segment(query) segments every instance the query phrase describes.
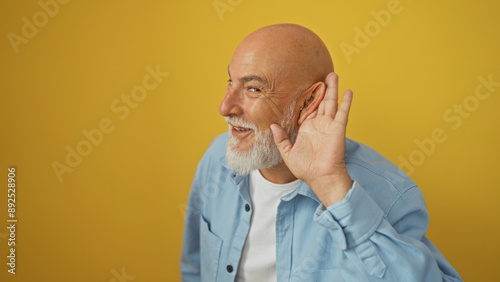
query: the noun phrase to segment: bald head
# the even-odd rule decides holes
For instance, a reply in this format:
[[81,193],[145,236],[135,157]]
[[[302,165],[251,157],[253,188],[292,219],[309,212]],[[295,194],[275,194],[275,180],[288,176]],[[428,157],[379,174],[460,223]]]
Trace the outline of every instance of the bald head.
[[[280,124],[293,144],[301,123],[318,108],[326,92],[325,78],[333,69],[333,64],[326,46],[316,34],[301,26],[290,24],[281,24],[264,27],[248,35],[235,50],[228,68],[229,78],[227,90],[219,108],[220,114],[226,118],[230,131],[226,157],[231,167],[243,174],[255,169],[277,168],[277,171],[287,171],[286,165],[282,161],[281,155],[274,142],[270,128],[270,124]],[[296,178],[290,173],[285,173],[284,178],[278,181],[289,181]]]
[[293,24],[278,24],[261,28],[247,36],[240,44],[235,51],[233,59],[240,58],[253,59],[252,63],[256,63],[267,70],[269,78],[278,83],[284,82],[299,91],[312,84],[319,81],[324,81],[328,73],[333,72],[333,63],[327,48],[321,39],[312,31],[304,27]]

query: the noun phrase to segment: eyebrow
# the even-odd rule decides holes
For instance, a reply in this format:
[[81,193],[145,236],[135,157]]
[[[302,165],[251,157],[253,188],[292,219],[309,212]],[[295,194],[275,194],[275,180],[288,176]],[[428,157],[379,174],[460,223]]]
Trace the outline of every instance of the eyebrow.
[[[244,83],[252,81],[256,81],[266,86],[268,85],[267,80],[257,75],[249,75],[247,76],[241,77],[239,80],[239,82]],[[229,69],[229,65],[228,68],[228,74],[230,78],[231,76]]]
[[240,82],[244,83],[252,81],[256,81],[260,83],[260,84],[267,85],[267,81],[261,77],[256,75],[248,75],[250,76],[246,76],[239,79]]

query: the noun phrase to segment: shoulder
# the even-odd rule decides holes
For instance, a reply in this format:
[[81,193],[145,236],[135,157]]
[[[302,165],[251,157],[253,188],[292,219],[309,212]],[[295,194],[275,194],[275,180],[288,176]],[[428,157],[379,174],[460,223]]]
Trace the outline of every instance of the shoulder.
[[406,194],[419,195],[417,202],[423,201],[423,197],[416,183],[403,171],[389,160],[370,147],[361,143],[347,138],[346,143],[345,161],[350,176],[360,184],[366,191],[379,205],[384,211],[387,214],[395,203],[405,198],[402,196]]
[[228,137],[228,133],[226,132],[217,136],[213,139],[207,152],[211,152],[218,155],[225,155],[225,151]]
[[196,210],[201,210],[207,198],[212,198],[209,196],[219,189],[218,187],[228,178],[223,175],[228,175],[229,169],[225,157],[225,149],[227,137],[227,134],[222,134],[216,137],[215,137],[199,162],[196,171],[191,187],[190,206],[194,206]]
[[203,156],[202,161],[205,159],[209,159],[221,161],[226,164],[225,158],[226,146],[228,137],[228,133],[224,133],[215,137],[210,144],[209,148],[206,151]]
[[201,160],[198,165],[198,171],[201,170],[211,169],[224,167],[228,167],[225,155],[227,140],[227,133],[223,133],[215,137],[208,148],[205,152]]
[[393,184],[401,192],[406,192],[404,191],[416,185],[407,174],[389,160],[372,148],[359,142],[346,138],[346,147],[345,158],[347,166],[350,167],[354,174],[359,174],[359,171],[373,180],[375,178],[380,178]]

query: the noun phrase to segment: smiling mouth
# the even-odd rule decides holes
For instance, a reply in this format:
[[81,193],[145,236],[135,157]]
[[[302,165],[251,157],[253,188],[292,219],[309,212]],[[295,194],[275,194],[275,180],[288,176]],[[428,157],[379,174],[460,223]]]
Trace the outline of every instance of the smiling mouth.
[[234,136],[243,137],[249,134],[254,131],[252,128],[243,127],[234,125],[230,123],[229,124],[231,128],[231,134]]
[[249,128],[239,127],[232,125],[233,129],[239,132],[243,132],[253,130]]
[[225,117],[225,121],[226,121],[228,125],[229,133],[234,137],[236,137],[241,140],[250,136],[256,133],[257,130],[255,125],[253,123],[249,122],[246,121],[241,118],[235,117]]

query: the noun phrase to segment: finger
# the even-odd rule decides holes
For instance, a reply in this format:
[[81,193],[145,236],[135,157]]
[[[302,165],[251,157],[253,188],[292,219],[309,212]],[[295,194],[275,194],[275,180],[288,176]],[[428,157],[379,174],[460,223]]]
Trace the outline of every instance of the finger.
[[285,132],[282,127],[276,124],[271,124],[271,129],[274,141],[278,149],[279,150],[284,161],[287,163],[289,154],[293,146],[292,145],[288,138],[287,134]]
[[351,90],[347,90],[343,95],[342,101],[339,109],[336,114],[335,119],[338,122],[346,126],[348,121],[348,117],[350,110],[350,109],[352,102],[353,97],[353,93]]
[[325,81],[327,85],[327,89],[323,100],[320,105],[318,114],[323,115],[329,115],[332,117],[334,117],[337,111],[338,105],[338,75],[332,71],[327,77]]

